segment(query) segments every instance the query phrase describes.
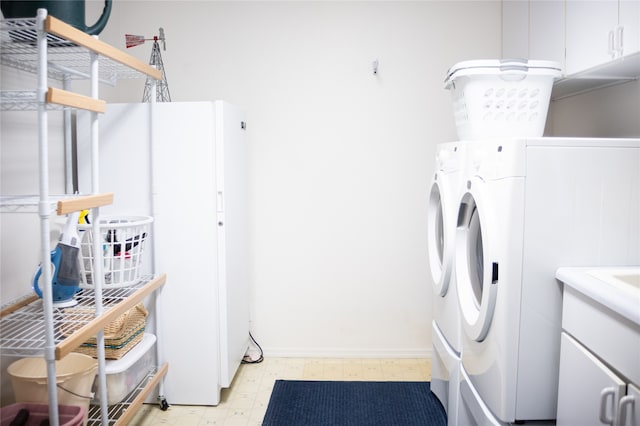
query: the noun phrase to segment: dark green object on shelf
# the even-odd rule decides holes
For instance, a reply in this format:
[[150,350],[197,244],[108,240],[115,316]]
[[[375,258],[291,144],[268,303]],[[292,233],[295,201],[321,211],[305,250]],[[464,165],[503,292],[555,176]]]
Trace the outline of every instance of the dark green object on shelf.
[[0,0],[0,7],[5,19],[24,18],[34,18],[37,14],[38,8],[47,9],[49,15],[53,16],[78,29],[91,35],[98,35],[104,28],[109,18],[112,6],[112,0],[105,0],[105,6],[99,19],[92,26],[87,26],[85,22],[85,0]]

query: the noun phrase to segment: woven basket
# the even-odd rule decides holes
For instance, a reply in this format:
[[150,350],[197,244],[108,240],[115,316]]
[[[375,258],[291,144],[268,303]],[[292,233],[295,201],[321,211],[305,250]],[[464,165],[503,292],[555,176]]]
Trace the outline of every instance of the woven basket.
[[[104,328],[104,337],[105,359],[119,359],[143,339],[148,312],[141,302],[134,307],[130,309]],[[92,337],[73,351],[95,357],[97,357],[97,349],[96,338]],[[65,315],[82,316],[93,315],[93,311],[88,308],[72,309],[65,310]],[[77,320],[65,325],[62,331],[63,335],[69,335],[79,327]]]

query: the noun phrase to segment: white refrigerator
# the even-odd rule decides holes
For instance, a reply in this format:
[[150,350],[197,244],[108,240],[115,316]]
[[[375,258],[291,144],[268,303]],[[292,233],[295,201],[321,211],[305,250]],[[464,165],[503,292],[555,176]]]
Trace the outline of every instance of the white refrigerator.
[[[249,346],[248,206],[247,145],[245,133],[245,113],[237,107],[222,101],[209,102],[178,102],[150,104],[108,104],[106,113],[99,117],[99,193],[114,192],[114,205],[100,209],[100,215],[152,215],[154,220],[144,266],[148,272],[167,272],[167,282],[159,296],[156,328],[159,346],[159,363],[168,362],[169,369],[165,379],[163,393],[169,404],[216,405],[220,402],[220,389],[229,386]],[[82,193],[91,193],[90,147],[91,113],[79,112],[76,118],[76,133],[78,190]]]

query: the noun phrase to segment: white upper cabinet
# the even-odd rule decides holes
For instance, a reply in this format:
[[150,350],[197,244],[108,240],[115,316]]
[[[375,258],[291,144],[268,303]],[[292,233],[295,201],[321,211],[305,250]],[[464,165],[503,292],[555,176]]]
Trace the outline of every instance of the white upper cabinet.
[[609,0],[586,1],[582,0],[566,0],[566,73],[570,75],[610,61],[622,56],[620,47],[625,43],[621,38],[626,29],[619,24],[620,3],[628,3],[627,1]]
[[599,88],[634,80],[640,76],[640,0],[502,0],[503,58],[522,57],[529,59],[555,61],[562,65],[564,77],[554,83],[552,98],[556,99]]
[[528,43],[529,21],[529,8],[528,1],[524,0],[506,0],[502,2],[502,58],[508,59],[515,58],[529,58]]
[[565,6],[563,1],[553,0],[531,0],[529,6],[529,58],[537,60],[549,60],[558,62],[565,71]]
[[619,27],[618,31],[622,31],[622,33],[618,34],[620,42],[619,47],[621,55],[625,56],[636,52],[640,52],[640,1],[636,0],[620,0],[619,5]]
[[564,1],[552,0],[503,0],[502,5],[502,23],[503,29],[502,58],[523,58],[537,60],[547,60],[556,61],[564,67],[565,63],[565,8]]

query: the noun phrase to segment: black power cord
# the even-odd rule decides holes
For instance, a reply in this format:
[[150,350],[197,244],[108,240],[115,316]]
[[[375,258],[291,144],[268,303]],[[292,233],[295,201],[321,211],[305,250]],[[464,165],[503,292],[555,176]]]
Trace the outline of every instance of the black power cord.
[[264,360],[263,351],[261,347],[254,338],[251,333],[252,332],[249,332],[249,336],[251,340],[259,350],[260,354],[259,358],[255,360],[251,360],[250,356],[246,356],[242,359],[241,363],[244,364],[253,364],[260,363]]

